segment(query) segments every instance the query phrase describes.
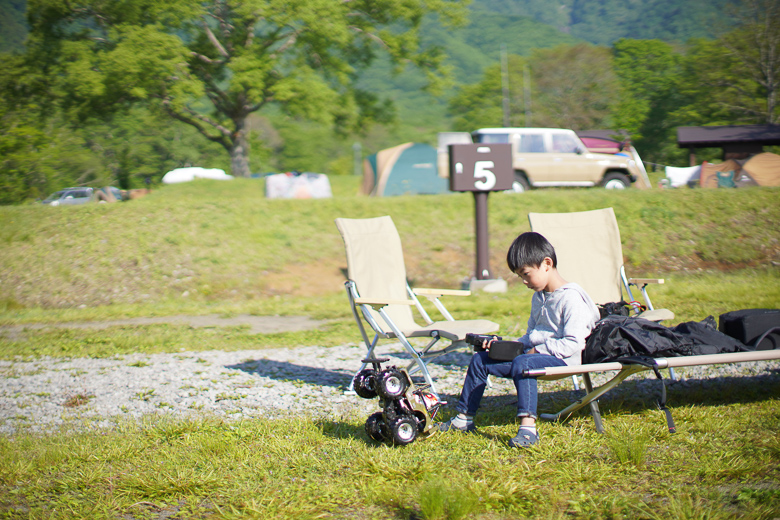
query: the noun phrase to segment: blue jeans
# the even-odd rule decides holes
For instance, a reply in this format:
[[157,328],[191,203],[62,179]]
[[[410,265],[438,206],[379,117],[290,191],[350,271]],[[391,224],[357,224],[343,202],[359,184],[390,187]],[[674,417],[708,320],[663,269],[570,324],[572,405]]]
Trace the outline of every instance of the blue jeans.
[[456,407],[457,412],[475,416],[487,384],[488,375],[513,379],[516,387],[518,399],[517,417],[536,417],[537,405],[537,382],[536,378],[523,377],[523,370],[559,366],[564,366],[565,362],[558,358],[544,354],[525,354],[518,356],[511,361],[497,361],[490,358],[485,350],[474,354],[468,368],[460,398]]

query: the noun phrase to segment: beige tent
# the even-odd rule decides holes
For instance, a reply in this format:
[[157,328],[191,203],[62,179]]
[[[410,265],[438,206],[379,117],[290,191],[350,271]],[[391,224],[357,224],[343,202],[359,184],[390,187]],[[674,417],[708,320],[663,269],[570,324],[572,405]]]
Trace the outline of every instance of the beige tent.
[[760,186],[780,186],[780,155],[769,153],[761,153],[751,158],[743,165],[742,169]]

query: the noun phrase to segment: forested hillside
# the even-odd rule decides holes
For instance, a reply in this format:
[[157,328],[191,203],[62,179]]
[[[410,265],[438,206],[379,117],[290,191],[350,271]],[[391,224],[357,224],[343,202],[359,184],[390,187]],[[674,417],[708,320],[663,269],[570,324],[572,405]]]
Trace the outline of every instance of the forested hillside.
[[0,52],[18,51],[22,50],[27,31],[25,19],[26,0],[0,0]]
[[[681,43],[696,37],[713,37],[718,24],[728,22],[721,16],[727,0],[557,0],[553,2],[542,0],[472,0],[471,24],[462,30],[446,33],[446,41],[442,42],[456,61],[463,59],[466,70],[478,64],[474,59],[480,53],[488,53],[488,61],[497,61],[497,57],[489,52],[496,41],[506,40],[510,52],[523,55],[533,47],[548,47],[566,38],[553,33],[557,31],[594,44],[608,45],[620,38],[651,39]],[[26,0],[0,0],[0,52],[20,48],[24,38]],[[477,52],[470,56],[465,56],[457,48],[464,44]],[[518,17],[530,18],[534,23],[519,21]],[[521,39],[530,43],[511,43]]]
[[551,26],[574,37],[599,45],[608,45],[621,38],[646,39],[657,39],[668,42],[683,43],[692,38],[704,37],[709,38],[714,37],[719,26],[729,23],[723,15],[727,0],[557,0],[552,2],[539,0],[474,0],[472,6],[473,11],[486,11],[508,15],[522,15]]

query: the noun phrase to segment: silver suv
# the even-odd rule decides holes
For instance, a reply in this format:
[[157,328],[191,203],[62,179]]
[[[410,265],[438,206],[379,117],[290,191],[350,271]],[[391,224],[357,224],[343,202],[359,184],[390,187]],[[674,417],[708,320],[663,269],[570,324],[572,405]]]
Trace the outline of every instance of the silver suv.
[[52,206],[69,205],[75,205],[87,203],[92,200],[94,191],[92,187],[84,187],[80,188],[66,188],[51,195],[41,202],[44,204]]
[[532,187],[581,187],[602,186],[608,189],[624,189],[630,187],[632,183],[643,177],[637,163],[638,157],[633,158],[626,155],[616,154],[590,153],[574,131],[566,129],[534,128],[484,128],[471,133],[474,143],[508,143],[512,145],[513,165],[515,180],[513,186],[514,191],[522,192]]

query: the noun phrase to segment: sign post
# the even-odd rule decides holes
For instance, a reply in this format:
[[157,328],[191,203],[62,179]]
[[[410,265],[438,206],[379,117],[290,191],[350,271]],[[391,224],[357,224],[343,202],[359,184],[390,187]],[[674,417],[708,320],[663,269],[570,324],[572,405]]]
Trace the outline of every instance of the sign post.
[[513,178],[511,144],[491,144],[483,143],[481,144],[449,144],[450,191],[468,191],[473,192],[475,203],[476,261],[475,279],[480,281],[492,279],[489,264],[488,233],[488,196],[490,191],[511,190]]

